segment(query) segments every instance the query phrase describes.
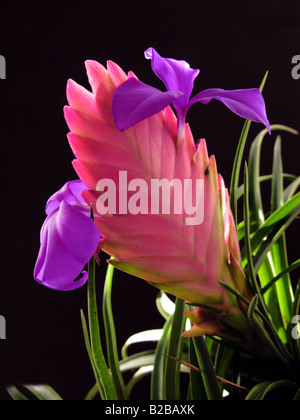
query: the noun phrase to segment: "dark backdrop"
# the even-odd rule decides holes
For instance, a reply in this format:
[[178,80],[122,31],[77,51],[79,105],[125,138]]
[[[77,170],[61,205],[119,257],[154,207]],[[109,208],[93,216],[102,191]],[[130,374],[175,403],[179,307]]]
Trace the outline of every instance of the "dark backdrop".
[[[7,1],[1,1],[0,20],[0,55],[5,56],[7,63],[7,79],[0,81],[0,102],[1,192],[2,196],[1,239],[0,314],[7,318],[7,339],[0,341],[0,398],[7,399],[6,386],[12,383],[48,383],[54,387],[67,399],[82,399],[94,382],[83,342],[79,314],[80,308],[86,308],[86,288],[69,293],[55,292],[42,287],[33,280],[32,273],[39,246],[39,231],[44,219],[44,206],[47,199],[67,181],[76,177],[71,165],[72,155],[66,140],[68,130],[63,117],[63,107],[66,103],[65,91],[67,79],[71,78],[88,88],[84,65],[85,59],[94,59],[104,64],[108,58],[115,61],[127,71],[132,70],[145,82],[161,88],[160,82],[152,73],[149,62],[144,59],[143,51],[151,45],[163,56],[183,59],[202,71],[195,84],[196,91],[215,86],[227,89],[258,87],[266,71],[271,71],[264,92],[270,123],[283,123],[299,130],[300,80],[294,80],[291,75],[293,55],[300,54],[300,4],[298,0],[223,1],[212,0],[109,1]],[[144,329],[161,327],[163,318],[153,310],[157,291],[142,281],[117,272],[113,294],[116,323],[120,345],[131,334]],[[243,121],[217,102],[206,106],[196,105],[188,115],[195,137],[206,137],[210,154],[216,154],[219,169],[228,184],[235,150]],[[285,171],[299,174],[299,137],[283,134],[283,151]],[[262,164],[264,173],[269,170],[275,135],[266,139],[263,148],[264,158]],[[291,261],[297,257],[299,229],[293,228],[289,233]],[[250,134],[253,138],[263,127],[253,123]],[[105,263],[98,271],[99,282],[102,282],[105,269]]]

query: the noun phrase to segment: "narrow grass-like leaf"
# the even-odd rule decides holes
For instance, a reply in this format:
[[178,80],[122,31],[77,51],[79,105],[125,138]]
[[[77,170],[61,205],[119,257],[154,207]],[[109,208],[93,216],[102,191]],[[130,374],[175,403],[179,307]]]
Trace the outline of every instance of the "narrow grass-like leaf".
[[270,381],[265,381],[258,384],[252,388],[246,397],[245,400],[261,400],[261,398],[263,395],[265,391],[272,382]]
[[119,361],[117,341],[111,300],[114,268],[112,265],[108,264],[104,287],[103,294],[103,316],[106,336],[107,352],[110,370],[116,394],[118,400],[127,400],[126,389],[125,385],[119,366]]
[[[231,361],[234,354],[234,350],[233,349],[229,347],[224,345],[223,343],[219,343],[218,345],[214,363],[214,366],[217,377],[226,378]],[[223,391],[222,387],[221,390]]]
[[[270,215],[266,220],[257,230],[251,239],[251,246],[254,252],[263,244],[268,243],[268,236],[275,236],[279,233],[280,234],[285,230],[286,226],[290,224],[300,213],[300,192],[296,194],[289,200],[280,208]],[[245,261],[245,248],[242,251],[242,260]]]
[[[292,197],[298,188],[300,184],[300,177],[297,178],[297,176],[291,174],[285,173],[282,176],[285,181],[290,181],[290,184],[284,191],[286,199],[283,201],[286,201]],[[262,184],[262,183],[272,181],[273,175],[274,174],[270,174],[268,175],[260,175],[259,178],[259,183]],[[243,197],[244,193],[244,184],[241,184],[238,189],[237,194],[237,198],[240,199]]]
[[[185,306],[185,302],[177,297],[175,305],[175,310],[172,322],[171,332],[168,350],[167,354],[173,357],[178,358],[180,354],[181,343],[182,337],[182,332],[184,316],[183,314]],[[176,400],[178,396],[177,394],[178,386],[178,365],[175,361],[171,359],[166,359],[165,376],[165,396],[167,400]]]
[[243,127],[241,135],[239,141],[236,153],[231,177],[230,190],[230,202],[231,208],[236,225],[238,224],[238,190],[242,160],[249,131],[251,123],[252,121],[246,120]]
[[245,162],[244,181],[245,188],[244,199],[244,215],[245,237],[245,248],[247,259],[247,272],[249,281],[251,285],[259,300],[260,308],[264,314],[268,317],[268,310],[262,297],[260,292],[260,288],[256,278],[256,274],[254,270],[253,262],[252,257],[253,253],[251,243],[250,221],[249,198],[249,193],[248,170],[247,165]]
[[[233,167],[231,178],[230,189],[230,202],[233,216],[237,226],[238,224],[237,216],[238,190],[239,182],[242,160],[249,131],[251,123],[252,121],[246,120],[243,127],[241,135],[239,141],[235,157]],[[266,82],[268,75],[267,71],[262,81],[259,89],[262,92]]]
[[105,395],[102,384],[101,378],[97,369],[93,355],[90,342],[88,328],[86,320],[84,314],[84,313],[81,309],[81,319],[84,337],[85,344],[86,348],[89,358],[94,374],[96,381],[97,389],[100,395],[102,400],[104,400],[105,399]]
[[[190,389],[191,399],[194,400],[199,400],[204,401],[208,400],[207,394],[206,391],[202,377],[202,375],[197,372],[193,369],[191,369],[190,374]],[[190,365],[198,367],[198,361],[197,357],[193,340],[190,337],[189,348],[189,361]]]
[[[172,359],[186,367],[191,370],[199,373],[203,373],[200,368],[191,364],[183,360],[178,359],[168,356],[167,357]],[[247,389],[223,378],[217,375],[216,376],[217,380],[221,383],[228,386],[231,386],[237,389],[245,391],[249,391]]]
[[[284,202],[288,201],[296,192],[300,186],[300,177],[295,177],[295,179],[290,183],[288,187],[285,188],[283,196],[284,198]],[[283,178],[286,179],[284,176],[283,174]]]
[[298,400],[299,402],[300,398],[300,387],[296,394],[293,400],[296,401]]
[[[260,172],[261,150],[262,143],[267,131],[263,130],[255,139],[251,146],[249,156],[249,208],[251,224],[251,233],[256,232],[259,227],[265,223],[265,216],[263,206],[260,186]],[[286,301],[288,300],[287,296],[288,286],[284,290],[281,304],[280,305],[277,293],[277,288],[268,290],[264,297],[277,330],[284,342],[289,341],[285,331],[286,322],[283,321],[288,317],[286,313],[288,312]],[[283,205],[283,191],[282,166],[279,151],[278,142],[275,148],[273,168],[272,187],[272,213],[279,207],[279,200]],[[261,262],[258,272],[262,287],[266,286],[269,282],[278,272],[276,272],[276,261],[272,258],[279,256],[273,248],[273,255],[272,252],[265,254]],[[295,133],[294,130],[284,126],[272,126],[272,130],[279,129]],[[256,248],[252,246],[253,252]]]
[[[251,220],[256,222],[259,227],[265,220],[262,201],[260,185],[260,173],[261,151],[262,143],[268,131],[264,128],[253,141],[250,149],[248,162],[249,172],[249,200],[250,204]],[[298,134],[297,130],[294,130],[289,127],[282,125],[272,125],[271,128],[272,131],[279,130],[289,132],[293,134]]]
[[203,382],[207,395],[208,400],[222,400],[222,396],[218,381],[211,358],[206,345],[204,337],[197,337],[193,338],[193,342],[198,362],[198,365],[201,372]]
[[[271,201],[271,212],[274,212],[284,204],[283,189],[283,167],[281,153],[281,139],[278,135],[274,148],[272,188]],[[276,289],[279,305],[284,327],[286,331],[291,321],[292,316],[291,312],[292,304],[294,299],[291,281],[287,271],[276,283]],[[274,269],[276,275],[283,272],[288,266],[288,262],[286,246],[285,234],[284,232],[272,248],[271,252]]]
[[156,300],[156,305],[159,312],[165,319],[166,320],[168,319],[171,314],[172,316],[175,310],[175,305],[173,301],[169,298],[165,292],[161,291],[160,292],[160,293]]
[[104,392],[105,400],[115,400],[117,399],[112,379],[103,353],[100,334],[100,330],[98,314],[96,291],[95,276],[95,257],[93,256],[89,263],[88,271],[89,275],[88,280],[88,312],[89,326],[91,349],[96,368],[99,374]]
[[150,366],[141,367],[132,377],[126,386],[126,392],[128,396],[129,399],[130,397],[130,395],[133,389],[139,382],[141,380],[145,377],[151,374],[153,370],[153,366],[150,365]]
[[261,289],[261,293],[262,295],[270,288],[279,280],[286,274],[291,272],[295,270],[300,267],[300,259],[299,259],[290,265],[275,277],[263,288]]
[[137,353],[133,355],[132,355],[125,359],[120,361],[120,368],[121,372],[125,372],[129,370],[133,370],[138,369],[145,366],[153,365],[154,363],[154,350],[149,350],[151,351],[146,351]]
[[267,396],[270,393],[275,390],[279,388],[286,387],[294,387],[296,384],[290,380],[279,380],[275,382],[274,382],[267,386],[267,388],[265,389],[261,398],[261,400],[264,400]]
[[[249,190],[248,173],[247,164],[245,164],[244,181],[245,188],[244,201],[244,214],[245,236],[245,250],[247,258],[247,263],[248,267],[247,272],[250,283],[256,295],[257,301],[253,308],[254,311],[256,310],[257,302],[259,303],[259,309],[267,320],[267,324],[271,327],[270,331],[275,341],[282,350],[283,348],[285,353],[285,348],[278,334],[281,332],[285,339],[284,331],[280,330],[281,326],[281,318],[278,314],[278,312],[272,313],[269,306],[267,306],[263,296],[262,297],[260,286],[257,281],[256,274],[258,273],[255,269],[253,258],[253,253],[250,234],[250,222],[249,199]],[[261,330],[261,326],[257,318],[256,313],[254,312],[252,321],[255,325],[261,337],[265,336],[267,343],[270,339],[272,344],[274,344],[267,333]],[[249,318],[252,313],[250,303],[248,314]],[[278,353],[282,356],[279,350]],[[270,318],[270,312],[272,316]]]
[[164,382],[165,376],[164,372],[165,358],[163,355],[165,353],[168,343],[168,338],[170,330],[171,325],[173,320],[173,316],[170,316],[166,322],[164,326],[162,335],[157,345],[155,352],[154,366],[151,381],[151,400],[163,400],[164,394]]
[[24,385],[24,387],[30,391],[38,400],[49,401],[61,401],[63,400],[61,396],[51,387],[48,385]]
[[252,324],[257,334],[265,345],[269,350],[271,355],[272,353],[285,367],[289,369],[290,367],[289,361],[281,352],[266,330],[265,330],[264,326],[262,322],[258,317],[256,313],[256,309],[258,302],[258,297],[259,296],[255,295],[250,304],[248,311],[248,317]]
[[13,400],[18,401],[27,401],[29,400],[18,388],[13,385],[7,387],[7,391]]
[[232,294],[239,300],[244,303],[248,306],[249,306],[250,302],[244,297],[235,290],[225,283],[220,281],[220,285]]
[[[255,272],[257,272],[261,266],[272,246],[276,243],[283,233],[300,214],[300,206],[298,206],[288,214],[288,216],[281,220],[273,226],[267,226],[266,229],[268,233],[264,240],[262,241],[260,246],[254,258],[254,262]],[[255,245],[257,244],[259,237],[263,234],[263,229],[259,229],[256,233],[252,240]],[[278,212],[281,210],[279,208]],[[272,217],[270,215],[270,220]]]
[[87,394],[85,398],[84,397],[84,401],[90,401],[94,400],[97,395],[99,391],[98,390],[98,384],[96,383],[90,390]]
[[161,338],[163,334],[163,330],[161,329],[157,329],[153,330],[149,330],[140,332],[133,335],[127,339],[122,348],[121,351],[122,358],[124,359],[128,357],[128,351],[129,347],[133,345],[138,343],[153,342],[158,342]]

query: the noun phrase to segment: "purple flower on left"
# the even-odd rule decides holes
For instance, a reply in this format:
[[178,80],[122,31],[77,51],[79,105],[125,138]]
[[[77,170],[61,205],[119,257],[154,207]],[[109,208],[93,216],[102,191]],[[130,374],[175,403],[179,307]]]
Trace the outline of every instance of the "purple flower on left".
[[88,188],[81,181],[77,180],[67,183],[49,199],[46,205],[46,213],[47,217],[41,229],[40,238],[41,243],[39,252],[34,271],[34,278],[41,284],[49,288],[58,290],[67,291],[76,289],[84,285],[88,279],[88,273],[83,269],[92,257],[96,250],[100,239],[100,232],[94,223],[90,216],[90,208],[81,197],[81,193]]

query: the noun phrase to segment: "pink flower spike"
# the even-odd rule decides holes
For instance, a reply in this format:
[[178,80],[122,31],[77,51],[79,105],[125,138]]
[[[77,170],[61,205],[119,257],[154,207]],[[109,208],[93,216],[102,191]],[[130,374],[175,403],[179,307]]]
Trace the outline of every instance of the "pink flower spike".
[[[141,120],[124,131],[120,131],[111,118],[115,92],[122,93],[122,85],[143,86],[131,73],[130,78],[124,81],[124,72],[110,61],[107,69],[94,63],[88,65],[89,77],[92,81],[92,91],[91,96],[72,82],[69,93],[69,107],[65,108],[66,120],[70,130],[68,138],[76,158],[73,165],[79,177],[88,188],[81,195],[88,204],[92,203],[96,217],[95,222],[101,233],[100,248],[113,257],[109,262],[117,268],[147,281],[158,288],[194,304],[205,305],[219,312],[233,314],[238,326],[243,324],[244,315],[235,298],[220,285],[220,280],[241,293],[247,290],[245,275],[240,264],[240,258],[236,233],[225,185],[218,173],[215,156],[209,157],[205,140],[201,140],[196,147],[189,125],[185,124],[181,141],[177,139],[177,119],[169,105],[162,110]],[[222,322],[217,321],[219,335],[226,330]],[[207,326],[213,328],[216,324],[216,319],[209,319]],[[154,195],[156,183],[160,183],[160,194]],[[157,91],[151,87],[151,92],[156,95]],[[126,104],[126,110],[130,108],[130,102]],[[143,111],[148,112],[146,104]]]

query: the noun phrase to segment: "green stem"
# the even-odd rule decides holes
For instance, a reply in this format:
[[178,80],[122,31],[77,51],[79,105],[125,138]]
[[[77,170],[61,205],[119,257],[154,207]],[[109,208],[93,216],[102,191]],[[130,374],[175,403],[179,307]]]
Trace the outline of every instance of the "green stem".
[[89,274],[88,283],[88,314],[90,335],[91,347],[92,353],[96,368],[100,376],[102,384],[104,391],[105,399],[110,400],[117,400],[113,385],[111,376],[104,357],[102,349],[98,313],[96,293],[95,274],[95,256],[90,260],[88,270]]
[[[180,355],[180,350],[181,346],[183,321],[184,317],[183,313],[185,306],[185,302],[177,297],[175,307],[175,312],[173,318],[172,326],[169,344],[168,351],[168,355],[178,359]],[[165,375],[165,396],[167,400],[177,400],[178,380],[178,368],[180,368],[178,362],[172,359],[167,358],[166,362]]]
[[118,349],[117,344],[117,340],[114,322],[111,299],[114,269],[112,265],[108,264],[103,294],[103,313],[106,336],[107,349],[109,365],[114,385],[118,400],[127,400],[126,389],[119,365]]
[[204,385],[207,395],[208,400],[223,400],[222,396],[217,378],[210,355],[207,349],[204,337],[197,337],[192,339],[193,341],[195,350]]

